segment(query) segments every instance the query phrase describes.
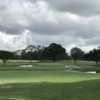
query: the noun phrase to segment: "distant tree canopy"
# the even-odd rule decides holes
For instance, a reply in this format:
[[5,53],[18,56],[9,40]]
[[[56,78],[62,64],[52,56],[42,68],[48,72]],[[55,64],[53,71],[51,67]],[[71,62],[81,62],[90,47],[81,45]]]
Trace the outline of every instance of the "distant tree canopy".
[[14,59],[14,54],[12,52],[6,51],[0,51],[0,59],[4,62],[2,63],[7,63],[5,62],[9,59]]
[[80,48],[76,47],[72,48],[70,52],[71,56],[74,61],[81,60],[83,57],[84,53]]
[[85,60],[95,61],[96,63],[97,64],[100,60],[100,48],[96,49],[94,49],[90,51],[84,55]]
[[30,45],[27,47],[23,50],[22,49],[21,58],[24,59],[30,59],[28,60],[36,59],[37,61],[39,52],[40,51],[39,46],[35,47],[37,46]]
[[4,62],[2,63],[6,63],[7,60],[12,59],[20,59],[35,60],[50,60],[54,61],[59,60],[69,59],[73,59],[75,63],[78,60],[82,60],[95,61],[97,65],[98,62],[100,62],[100,48],[96,49],[94,49],[90,51],[87,53],[86,53],[81,49],[77,47],[72,48],[70,51],[70,55],[67,54],[66,50],[62,45],[55,43],[51,43],[50,45],[46,47],[42,46],[39,45],[39,46],[30,45],[26,47],[26,48],[22,50],[18,50],[15,52],[5,51],[1,50],[0,53],[0,59]]
[[45,58],[50,59],[54,61],[61,59],[64,59],[67,55],[65,48],[64,49],[61,45],[54,43],[51,44],[47,47],[44,49],[43,54]]
[[21,57],[22,59],[37,60],[50,60],[54,61],[58,60],[69,59],[69,58],[74,60],[75,63],[77,60],[82,60],[95,61],[97,64],[100,60],[100,48],[96,49],[94,49],[90,51],[87,53],[86,53],[81,49],[77,47],[72,48],[70,51],[70,56],[68,55],[64,47],[62,47],[62,45],[54,43],[51,43],[50,45],[46,47],[38,46],[37,47],[35,46],[29,45],[31,46],[29,46],[23,50],[22,49]]
[[22,52],[22,58],[25,59],[31,59],[46,60],[51,60],[55,61],[60,59],[64,59],[67,58],[68,55],[67,54],[65,48],[64,49],[61,45],[54,43],[50,44],[48,47],[44,47],[38,46],[30,50],[27,48],[28,51],[27,52],[25,48]]

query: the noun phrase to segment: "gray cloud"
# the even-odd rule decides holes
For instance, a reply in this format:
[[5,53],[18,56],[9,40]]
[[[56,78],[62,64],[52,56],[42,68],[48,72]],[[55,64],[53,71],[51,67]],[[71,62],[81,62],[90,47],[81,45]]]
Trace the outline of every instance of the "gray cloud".
[[[5,34],[6,37],[10,37],[15,36],[12,38],[8,38],[8,43],[4,41],[6,41],[6,39],[1,40],[3,39],[1,38],[5,38],[1,35],[0,41],[2,40],[3,44],[2,46],[5,45],[5,48],[9,44],[11,47],[12,48],[16,49],[17,48],[25,47],[26,45],[33,44],[44,44],[46,45],[52,42],[55,42],[63,44],[66,48],[69,48],[76,45],[83,47],[87,46],[88,48],[91,44],[91,47],[95,45],[97,46],[99,45],[100,27],[99,29],[100,23],[100,4],[99,0],[91,0],[91,2],[88,0],[40,0],[4,0],[4,2],[1,2],[0,5],[0,30],[1,34]],[[26,34],[26,31],[28,31],[28,34]],[[13,43],[15,43],[15,46],[13,46]],[[10,44],[9,42],[10,39]]]
[[100,0],[44,0],[50,3],[50,5],[52,5],[55,9],[66,12],[70,12],[76,14],[78,14],[84,16],[92,16],[100,14]]

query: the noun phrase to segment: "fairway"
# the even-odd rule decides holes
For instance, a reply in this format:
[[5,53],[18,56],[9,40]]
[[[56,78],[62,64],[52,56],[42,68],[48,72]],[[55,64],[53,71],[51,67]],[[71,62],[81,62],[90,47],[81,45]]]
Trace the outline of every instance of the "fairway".
[[[68,71],[65,69],[65,65],[73,66],[71,65],[73,65],[69,60],[69,62],[62,61],[64,62],[33,62],[31,67],[26,67],[29,66],[30,62],[15,62],[11,63],[10,61],[4,66],[0,65],[1,66],[0,69],[1,69],[0,74],[0,100],[99,100],[100,86],[100,75],[98,74],[93,74],[80,71]],[[74,65],[80,67],[83,71],[83,65],[85,70],[86,67],[85,64],[87,65],[87,63],[80,62],[79,65]],[[88,63],[88,65],[89,70],[94,69],[94,64]],[[24,67],[19,67],[21,66],[26,66]]]
[[43,82],[58,83],[67,83],[65,82],[69,83],[74,82],[78,82],[88,80],[100,79],[100,75],[96,75],[95,73],[95,75],[84,73],[73,72],[59,71],[0,71],[0,84],[16,83],[23,83],[38,82]]

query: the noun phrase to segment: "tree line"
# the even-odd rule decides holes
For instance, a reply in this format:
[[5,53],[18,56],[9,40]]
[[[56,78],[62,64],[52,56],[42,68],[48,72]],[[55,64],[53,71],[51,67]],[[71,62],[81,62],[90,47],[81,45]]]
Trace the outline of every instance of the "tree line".
[[81,60],[94,61],[95,61],[97,65],[100,60],[100,48],[91,50],[87,53],[85,53],[82,49],[77,47],[73,47],[70,51],[70,54],[68,54],[66,50],[62,45],[55,43],[51,43],[49,46],[45,47],[39,45],[39,46],[30,45],[24,49],[23,50],[19,50],[14,52],[6,51],[1,50],[0,53],[0,59],[4,62],[2,63],[6,63],[7,60],[12,59],[12,60],[14,59],[18,59],[33,60],[50,60],[54,61],[61,60],[68,60],[72,59],[76,64],[77,60]]

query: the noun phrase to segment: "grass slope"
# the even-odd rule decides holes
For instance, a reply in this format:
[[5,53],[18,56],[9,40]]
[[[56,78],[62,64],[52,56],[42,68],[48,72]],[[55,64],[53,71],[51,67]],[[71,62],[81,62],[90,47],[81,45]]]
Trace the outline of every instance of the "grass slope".
[[0,98],[1,98],[0,100],[100,100],[100,80],[93,80],[91,81],[78,82],[72,83],[26,83],[28,84],[24,83],[16,84],[0,85]]
[[38,82],[46,82],[57,83],[76,82],[87,80],[89,80],[100,79],[100,75],[98,74],[90,74],[82,73],[76,72],[78,73],[74,72],[58,71],[0,71],[0,84],[16,83],[23,83]]
[[[98,74],[89,74],[81,72],[67,72],[65,69],[65,65],[75,65],[71,62],[73,61],[61,61],[53,63],[54,62],[34,62],[32,68],[22,68],[18,66],[23,65],[30,65],[30,62],[28,61],[23,61],[25,62],[19,61],[10,61],[4,65],[1,62],[0,65],[0,100],[100,100],[100,75]],[[82,69],[86,69],[92,70],[90,69],[95,69],[96,65],[92,62],[88,62],[80,61],[74,66],[78,66]]]

